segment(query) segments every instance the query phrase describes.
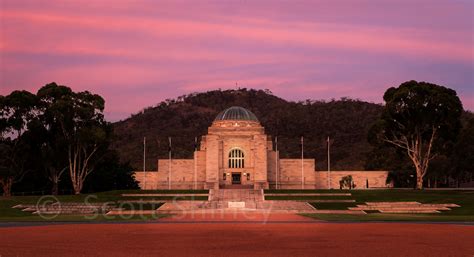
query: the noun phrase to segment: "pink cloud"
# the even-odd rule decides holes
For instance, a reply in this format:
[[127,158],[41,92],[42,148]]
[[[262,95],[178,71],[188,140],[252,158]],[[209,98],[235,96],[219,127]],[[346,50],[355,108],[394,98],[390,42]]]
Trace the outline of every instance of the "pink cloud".
[[[283,22],[253,19],[242,19],[229,24],[182,20],[175,20],[156,18],[143,18],[79,16],[67,16],[50,13],[41,14],[29,12],[15,11],[8,11],[3,14],[4,19],[18,19],[31,25],[30,30],[42,25],[64,31],[71,26],[97,30],[145,33],[149,35],[151,40],[160,40],[170,37],[177,39],[198,38],[209,40],[216,38],[225,38],[229,40],[244,40],[262,44],[281,44],[302,45],[312,47],[324,47],[361,50],[371,52],[390,53],[404,55],[469,61],[473,59],[472,44],[454,43],[448,41],[440,41],[424,40],[418,36],[412,37],[421,32],[414,30],[385,28],[370,26],[361,26],[322,24],[303,22]],[[123,49],[106,44],[107,40],[101,43],[95,42],[90,47],[86,45],[93,39],[73,38],[80,41],[73,45],[67,44],[67,39],[64,43],[53,41],[43,41],[33,49],[29,43],[7,36],[7,41],[1,46],[4,51],[47,51],[54,51],[87,54],[120,55],[127,54],[127,49]],[[430,32],[421,31],[424,35]],[[136,55],[133,51],[130,55]],[[84,42],[86,46],[82,46]]]
[[435,1],[418,2],[419,14],[411,1],[380,2],[360,1],[357,5],[345,3],[317,1],[292,3],[280,2],[257,2],[205,3],[149,1],[102,1],[98,2],[62,1],[19,1],[5,1],[0,17],[2,24],[0,47],[0,60],[3,64],[0,71],[0,94],[6,94],[15,89],[37,90],[41,86],[52,81],[68,85],[77,90],[90,90],[101,94],[107,99],[107,114],[115,119],[167,98],[191,92],[223,88],[235,88],[235,83],[248,88],[269,88],[277,94],[292,100],[311,98],[317,99],[347,96],[379,102],[385,89],[410,79],[424,80],[451,86],[457,90],[468,108],[474,108],[471,89],[473,64],[472,26],[465,25],[466,6],[458,2],[450,4]]

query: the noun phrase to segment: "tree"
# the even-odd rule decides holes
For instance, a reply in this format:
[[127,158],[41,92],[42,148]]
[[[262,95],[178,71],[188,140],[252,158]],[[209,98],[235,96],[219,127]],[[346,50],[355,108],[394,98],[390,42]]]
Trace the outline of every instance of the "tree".
[[454,178],[458,181],[458,185],[460,180],[471,180],[474,176],[474,118],[471,118],[463,128],[456,143],[454,147],[452,165],[453,169],[451,175]]
[[461,102],[454,90],[441,86],[425,82],[409,81],[400,85],[398,88],[392,87],[387,90],[384,95],[385,106],[381,118],[371,129],[371,134],[377,136],[377,139],[405,150],[408,156],[413,163],[416,171],[416,189],[423,189],[423,179],[428,169],[430,161],[443,151],[447,149],[456,138],[460,128],[460,117],[463,110]]
[[134,173],[133,168],[128,164],[121,164],[119,158],[118,153],[114,150],[107,150],[103,157],[95,166],[95,170],[89,177],[85,184],[84,189],[88,192],[93,192],[113,190],[134,189],[139,189],[138,184],[133,175]]
[[28,144],[25,140],[24,134],[28,126],[35,117],[37,113],[37,99],[35,95],[25,91],[14,91],[10,94],[0,98],[0,183],[4,196],[10,196],[13,184],[22,180],[26,172],[25,165],[28,157],[22,156],[28,152]]
[[44,102],[48,104],[48,114],[45,118],[47,125],[55,126],[58,125],[58,129],[65,142],[66,148],[68,169],[73,189],[75,194],[80,194],[86,178],[94,169],[94,165],[100,157],[99,152],[104,151],[107,147],[110,134],[110,126],[104,119],[103,111],[105,102],[101,96],[86,91],[77,93],[64,86],[59,86],[55,83],[50,83],[38,91],[38,95]]
[[414,168],[405,151],[400,148],[394,148],[386,143],[377,141],[375,136],[369,134],[368,137],[369,141],[373,146],[373,148],[367,155],[365,166],[365,170],[388,170],[389,174],[387,178],[387,183],[391,183],[395,187],[414,187]]
[[347,175],[347,176],[342,177],[340,181],[339,180],[340,188],[341,189],[347,188],[350,189],[355,188],[356,186],[354,183],[353,179],[351,175]]
[[60,119],[58,118],[58,114],[63,111],[63,109],[67,107],[68,100],[72,98],[73,94],[72,90],[68,87],[64,86],[60,86],[54,83],[50,83],[41,88],[37,93],[39,104],[39,110],[42,112],[39,116],[39,125],[32,128],[37,137],[41,138],[40,151],[42,159],[41,163],[48,179],[51,183],[52,187],[51,191],[53,195],[57,195],[59,190],[59,184],[63,175],[68,168],[67,151],[67,142],[62,131]]

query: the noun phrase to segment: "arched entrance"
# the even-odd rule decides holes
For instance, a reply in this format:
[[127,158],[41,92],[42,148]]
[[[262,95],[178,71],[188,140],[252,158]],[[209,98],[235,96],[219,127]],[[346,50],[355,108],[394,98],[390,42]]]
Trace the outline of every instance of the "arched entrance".
[[228,160],[228,168],[233,170],[232,174],[231,172],[232,185],[240,185],[242,182],[242,173],[237,170],[245,168],[245,156],[243,151],[239,148],[233,148],[229,151]]

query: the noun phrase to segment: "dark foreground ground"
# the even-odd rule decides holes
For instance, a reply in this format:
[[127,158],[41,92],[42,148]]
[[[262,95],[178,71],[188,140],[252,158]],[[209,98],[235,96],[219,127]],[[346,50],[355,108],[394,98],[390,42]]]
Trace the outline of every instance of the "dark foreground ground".
[[124,224],[72,224],[0,227],[0,256],[146,256],[322,256],[474,256],[474,225],[440,224],[390,223],[338,223],[318,222],[305,218],[285,214],[268,218],[267,223],[253,222],[233,222],[229,216],[210,222],[197,219],[185,219],[180,221],[169,218],[159,223]]

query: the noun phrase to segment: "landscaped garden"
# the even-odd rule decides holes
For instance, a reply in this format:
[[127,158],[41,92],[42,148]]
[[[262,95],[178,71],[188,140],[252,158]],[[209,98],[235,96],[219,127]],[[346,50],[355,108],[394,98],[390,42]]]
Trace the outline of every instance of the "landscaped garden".
[[[48,196],[22,196],[0,197],[0,221],[100,221],[132,221],[156,219],[167,215],[158,213],[133,215],[129,214],[125,215],[106,215],[106,210],[113,208],[126,210],[149,211],[155,210],[163,204],[163,201],[202,200],[207,200],[208,190],[117,190],[90,194],[70,195]],[[23,211],[19,206],[30,207],[39,207],[52,204],[59,201],[63,209],[71,208],[70,205],[79,205],[80,208],[86,208],[92,206],[98,206],[96,211],[91,213],[77,214],[60,214],[48,213],[44,215],[32,214],[32,211]],[[151,196],[123,196],[128,194],[147,194]],[[11,208],[17,206],[17,208]]]
[[[417,202],[423,204],[455,204],[461,206],[450,208],[452,210],[443,210],[438,213],[411,213],[407,214],[397,213],[382,213],[378,211],[366,211],[367,215],[337,214],[324,214],[314,213],[305,215],[318,219],[332,221],[474,221],[474,190],[423,190],[397,189],[389,189],[387,190],[265,190],[266,195],[271,194],[271,196],[266,196],[265,200],[293,200],[306,201],[319,210],[347,210],[358,205],[363,205],[368,202]],[[331,195],[334,194],[342,194],[344,193],[350,193],[350,195]],[[306,195],[308,194],[319,194],[317,195]]]

